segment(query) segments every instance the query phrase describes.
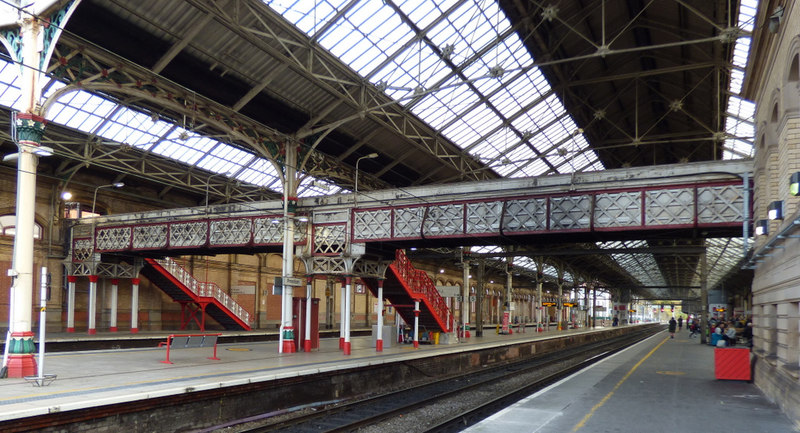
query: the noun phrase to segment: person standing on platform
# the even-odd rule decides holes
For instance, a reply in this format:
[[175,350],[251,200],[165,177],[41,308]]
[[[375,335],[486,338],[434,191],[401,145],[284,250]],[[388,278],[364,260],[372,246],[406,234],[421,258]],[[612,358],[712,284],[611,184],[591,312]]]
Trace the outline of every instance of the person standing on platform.
[[752,326],[752,322],[748,321],[746,324],[744,329],[742,333],[742,337],[746,340],[747,347],[752,348],[753,330]]
[[674,334],[675,334],[677,323],[674,317],[672,317],[669,322],[669,328],[670,338],[674,338]]
[[680,332],[682,329],[683,320],[682,316],[680,317],[679,317],[677,321],[678,325],[678,331]]

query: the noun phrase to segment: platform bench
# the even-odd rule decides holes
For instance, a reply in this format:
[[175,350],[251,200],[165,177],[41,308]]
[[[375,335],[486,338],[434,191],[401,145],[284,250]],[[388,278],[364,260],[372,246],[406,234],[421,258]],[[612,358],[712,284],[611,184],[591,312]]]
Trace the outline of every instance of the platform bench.
[[213,346],[213,356],[208,358],[212,360],[220,360],[217,356],[217,338],[223,334],[217,333],[219,334],[172,334],[167,337],[167,341],[159,343],[158,347],[166,346],[166,359],[161,363],[173,364],[170,360],[170,350],[173,349],[194,348],[209,347]]

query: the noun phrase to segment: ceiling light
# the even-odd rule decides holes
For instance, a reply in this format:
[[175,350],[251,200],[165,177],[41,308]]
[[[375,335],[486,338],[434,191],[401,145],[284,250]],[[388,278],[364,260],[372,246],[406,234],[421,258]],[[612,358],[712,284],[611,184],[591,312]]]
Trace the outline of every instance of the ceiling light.
[[309,217],[304,215],[300,215],[302,216],[299,216],[295,219],[299,222],[307,222],[309,221]]
[[45,157],[54,155],[53,154],[53,150],[51,147],[43,146],[39,146],[32,152],[36,155]]
[[757,221],[755,229],[755,234],[759,236],[764,235],[768,235],[769,233],[769,224],[768,220],[764,219],[762,219]]
[[63,191],[61,195],[62,200],[70,200],[72,197],[72,193],[68,191]]
[[768,218],[771,220],[783,220],[783,206],[784,202],[782,200],[778,200],[770,203],[768,207]]

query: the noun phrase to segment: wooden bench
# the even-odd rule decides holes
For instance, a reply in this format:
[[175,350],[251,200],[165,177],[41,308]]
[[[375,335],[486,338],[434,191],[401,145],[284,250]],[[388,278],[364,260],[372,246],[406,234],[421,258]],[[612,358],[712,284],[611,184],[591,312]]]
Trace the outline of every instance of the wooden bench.
[[213,346],[213,356],[208,358],[212,360],[220,360],[217,356],[217,338],[223,334],[217,333],[219,334],[172,334],[167,337],[167,341],[159,343],[158,347],[166,346],[166,359],[163,361],[159,361],[162,363],[173,364],[170,360],[170,349],[197,348]]

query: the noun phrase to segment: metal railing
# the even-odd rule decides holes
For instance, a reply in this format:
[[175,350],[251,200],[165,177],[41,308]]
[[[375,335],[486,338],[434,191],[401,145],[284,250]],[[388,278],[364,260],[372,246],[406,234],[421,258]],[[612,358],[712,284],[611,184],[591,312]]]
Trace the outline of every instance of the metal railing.
[[435,284],[428,274],[421,270],[415,269],[406,255],[403,250],[397,249],[396,254],[395,267],[399,272],[402,279],[406,282],[413,293],[411,295],[417,295],[421,298],[436,317],[437,321],[442,325],[445,332],[450,332],[449,325],[450,312],[444,300],[436,288]]
[[156,259],[156,262],[198,297],[210,297],[215,299],[230,312],[246,324],[250,325],[250,313],[235,301],[221,288],[212,282],[201,282],[194,278],[194,276],[181,265],[171,258],[167,257],[162,259]]

